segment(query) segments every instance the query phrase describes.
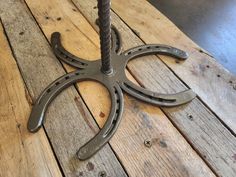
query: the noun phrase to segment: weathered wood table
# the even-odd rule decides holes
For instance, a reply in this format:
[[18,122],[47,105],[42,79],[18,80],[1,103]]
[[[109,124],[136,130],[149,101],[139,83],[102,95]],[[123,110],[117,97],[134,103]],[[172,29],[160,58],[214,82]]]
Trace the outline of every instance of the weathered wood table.
[[[23,0],[1,0],[0,5],[0,81],[0,177],[56,177],[60,176],[73,177],[117,177],[126,176],[155,177],[215,176],[236,177],[236,140],[235,136],[236,128],[236,77],[232,75],[216,62],[209,54],[194,43],[166,18],[145,0],[112,0],[112,22],[119,30],[123,38],[123,50],[145,43],[160,43],[174,46],[187,51],[190,55],[189,59],[183,62],[177,62],[172,57],[154,56],[144,57],[140,60],[131,61],[126,69],[129,79],[151,90],[166,93],[175,93],[191,87],[198,96],[191,103],[173,108],[160,108],[144,103],[125,95],[125,110],[123,119],[117,132],[110,142],[98,153],[87,161],[79,161],[75,155],[76,151],[103,126],[109,112],[110,106],[108,91],[98,83],[90,82],[81,82],[63,92],[50,106],[44,128],[35,134],[29,133],[26,127],[32,104],[43,89],[51,82],[60,76],[74,69],[56,59],[50,47],[50,35],[55,31],[62,33],[62,41],[67,50],[79,56],[93,60],[99,57],[99,45],[98,28],[95,24],[97,13],[96,0],[53,0],[47,1]],[[144,145],[145,140],[152,142],[150,148]]]

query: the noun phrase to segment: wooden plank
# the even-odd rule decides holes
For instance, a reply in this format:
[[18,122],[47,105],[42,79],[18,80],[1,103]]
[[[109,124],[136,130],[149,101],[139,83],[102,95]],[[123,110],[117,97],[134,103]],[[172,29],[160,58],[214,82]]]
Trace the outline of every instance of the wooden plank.
[[[107,172],[107,176],[127,176],[110,147],[107,145],[98,153],[92,158],[83,162],[78,160],[75,156],[75,154],[79,147],[95,134],[98,129],[83,103],[74,87],[71,87],[57,97],[53,104],[49,109],[47,116],[47,121],[45,125],[45,128],[49,137],[65,176],[69,177],[82,176],[98,176],[99,172],[103,171]],[[6,1],[0,1],[0,12],[1,18],[10,42],[16,59],[21,70],[27,86],[29,88],[30,94],[35,99],[44,88],[48,84],[65,73],[61,65],[52,53],[50,47],[45,39],[38,26],[31,15],[24,2],[8,0]]]
[[[144,104],[138,104],[139,102],[129,98],[125,97],[126,104],[124,118],[118,131],[111,141],[111,145],[122,162],[127,171],[130,176],[193,176],[204,175],[211,176],[213,175],[203,162],[173,126],[160,109],[155,107],[150,107]],[[30,0],[26,0],[27,3],[46,36],[49,38],[52,32],[57,31],[62,32],[62,41],[66,49],[81,57],[87,58],[85,55],[92,55],[88,58],[94,58],[98,57],[99,42],[97,34],[94,31],[83,16],[78,12],[72,4],[65,0],[57,1],[45,1],[42,5],[38,2]],[[83,85],[79,84],[80,92],[91,111],[97,120],[101,119],[105,120],[103,116],[97,116],[104,110],[92,109],[98,106],[102,108],[102,105],[107,105],[108,99],[104,93],[100,93],[104,98],[101,102],[96,92],[100,85],[94,86],[87,82]],[[143,143],[145,139],[149,139],[153,141],[153,145],[150,149],[145,147]],[[87,8],[87,12],[91,12],[91,8]],[[49,9],[53,6],[53,11]]]
[[7,177],[60,177],[62,176],[47,138],[43,129],[38,132],[38,134],[30,134],[27,130],[26,126],[31,107],[31,99],[25,87],[16,63],[13,57],[6,38],[3,31],[2,25],[0,25],[0,78],[1,82],[0,87],[0,154],[0,177]]
[[145,43],[163,43],[184,49],[189,52],[190,56],[188,60],[180,64],[176,64],[176,62],[168,57],[159,56],[166,65],[175,73],[190,87],[195,91],[198,95],[211,109],[215,113],[219,116],[221,120],[225,122],[235,133],[236,131],[236,116],[232,113],[236,108],[236,93],[234,87],[236,84],[236,76],[230,73],[226,70],[213,58],[184,34],[171,22],[168,19],[145,0],[132,1],[122,0],[114,0],[112,6],[114,10],[139,36]]
[[[236,139],[227,128],[223,126],[216,116],[208,109],[203,105],[199,99],[196,99],[186,106],[182,106],[178,108],[166,109],[162,110],[168,115],[172,122],[184,135],[192,145],[218,174],[224,176],[234,176],[236,172],[235,156],[236,146]],[[150,90],[166,93],[172,93],[184,90],[186,88],[170,71],[166,66],[155,57],[143,57],[142,59],[130,62],[128,66],[129,69],[140,83]],[[113,24],[118,28],[122,35],[124,49],[128,49],[128,48],[143,44],[141,40],[137,38],[125,24],[114,14],[112,15]],[[75,3],[83,14],[96,29],[94,22],[97,17],[96,5],[96,1],[80,1],[74,0]]]

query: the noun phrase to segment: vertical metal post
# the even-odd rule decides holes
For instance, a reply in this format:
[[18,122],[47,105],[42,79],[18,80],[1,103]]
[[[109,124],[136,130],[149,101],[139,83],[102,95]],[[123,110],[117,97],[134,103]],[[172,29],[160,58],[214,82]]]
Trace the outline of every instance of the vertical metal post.
[[100,35],[100,39],[101,57],[102,65],[101,69],[103,73],[108,74],[112,73],[113,69],[111,63],[111,27],[110,10],[111,4],[110,0],[98,0],[98,12],[99,22],[99,26],[100,32],[99,30]]

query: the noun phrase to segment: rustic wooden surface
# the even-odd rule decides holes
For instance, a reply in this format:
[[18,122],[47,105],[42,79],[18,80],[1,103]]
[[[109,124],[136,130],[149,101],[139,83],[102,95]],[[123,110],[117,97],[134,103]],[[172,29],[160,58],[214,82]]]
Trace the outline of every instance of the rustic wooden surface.
[[[142,103],[130,97],[125,95],[125,110],[123,119],[119,128],[109,145],[105,146],[100,152],[87,161],[83,162],[75,159],[75,151],[99,130],[93,120],[93,117],[101,128],[103,126],[110,109],[110,102],[107,90],[98,83],[88,82],[82,82],[73,87],[68,89],[55,99],[49,109],[45,125],[46,137],[44,131],[40,131],[45,142],[39,149],[47,148],[49,155],[44,162],[40,161],[34,166],[36,175],[47,176],[98,176],[100,171],[106,171],[107,176],[179,176],[236,176],[236,143],[234,133],[227,128],[219,119],[220,118],[227,123],[227,120],[217,114],[212,114],[213,106],[202,102],[201,92],[195,92],[200,96],[189,104],[175,108],[161,109],[157,107]],[[94,22],[97,16],[96,0],[80,1],[76,0],[72,1],[65,0],[39,1],[28,0],[24,1],[8,0],[0,3],[0,16],[7,36],[12,48],[13,54],[16,60],[29,93],[27,98],[34,100],[47,85],[56,78],[72,70],[68,65],[60,63],[53,54],[48,43],[52,32],[57,31],[62,32],[62,42],[66,49],[79,56],[91,60],[99,58],[99,40],[97,32],[97,27]],[[161,59],[167,63],[168,67],[155,56],[149,56],[129,63],[127,73],[128,77],[134,82],[152,90],[165,93],[173,93],[186,89],[186,84],[192,88],[191,83],[183,83],[182,75],[177,73],[167,61],[179,67],[187,63],[176,64],[172,58],[166,57]],[[137,35],[139,31],[133,31],[122,21],[120,17],[131,26],[130,21],[135,24],[131,18],[126,16],[124,11],[118,8],[129,2],[124,1],[120,4],[114,0],[113,9],[119,16],[112,13],[113,24],[119,29],[123,38],[123,49],[143,44],[142,40]],[[186,36],[182,35],[182,41],[177,40],[177,45],[170,43],[169,35],[161,33],[168,39],[161,41],[155,38],[157,43],[171,44],[183,49],[190,43],[185,43]],[[147,139],[153,143],[151,148],[144,147],[143,141]],[[35,134],[28,134],[34,142],[41,135]],[[170,22],[163,17],[163,24],[167,30]],[[205,78],[205,82],[214,82],[214,79]],[[1,176],[5,176],[10,172],[6,169]],[[180,33],[171,26],[172,33]],[[152,21],[145,21],[145,25],[149,26]],[[151,7],[143,1],[146,9]],[[227,93],[233,95],[233,91],[228,89]],[[49,163],[48,169],[44,170],[45,164]],[[7,149],[0,149],[0,153],[4,153]],[[34,172],[25,170],[26,175]],[[132,8],[139,9],[136,5],[132,4]],[[3,163],[0,157],[0,170]],[[29,114],[29,102],[28,109],[24,111]],[[189,69],[185,66],[182,72]],[[16,163],[12,167],[19,168]],[[26,156],[29,154],[23,154],[18,157]],[[11,176],[21,176],[17,173]],[[191,55],[191,62],[195,56]],[[51,148],[48,143],[48,139],[51,143]],[[43,173],[37,174],[41,169]],[[49,174],[46,170],[54,172]],[[20,72],[16,69],[20,78]],[[209,94],[205,90],[204,95]],[[137,1],[140,6],[141,0]],[[55,160],[58,159],[58,165]]]
[[[183,141],[185,139],[175,135],[173,139],[167,136],[173,136],[175,134],[170,130],[175,129],[172,125],[169,131],[164,134],[166,141],[170,141],[170,147],[171,147],[171,143],[175,144],[176,150],[172,152],[171,148],[169,153],[162,153],[163,148],[159,148],[161,154],[172,162],[176,169],[174,170],[168,166],[157,163],[158,159],[154,156],[157,151],[153,146],[152,151],[144,147],[143,142],[147,137],[158,136],[159,139],[164,139],[159,134],[164,131],[159,130],[155,127],[153,131],[146,129],[146,136],[144,136],[142,132],[137,134],[137,138],[139,141],[135,144],[127,144],[123,141],[134,142],[134,138],[133,134],[135,134],[136,128],[129,128],[121,126],[115,137],[119,137],[115,143],[111,140],[111,145],[119,157],[124,166],[127,166],[127,173],[132,176],[142,175],[145,176],[151,174],[155,176],[185,176],[189,174],[193,175],[199,173],[199,169],[204,174],[211,175],[206,170],[200,159],[196,156],[195,152],[188,148],[183,147],[187,144]],[[73,10],[74,6],[66,1],[63,0],[58,2],[56,6],[54,6],[54,11],[49,11],[50,7],[57,1],[52,1],[45,3],[38,8],[40,2],[32,1],[26,1],[44,33],[50,38],[51,33],[57,30],[62,33],[63,43],[68,50],[72,49],[72,52],[81,57],[86,58],[86,56],[80,54],[87,53],[92,54],[89,58],[96,56],[96,52],[99,51],[99,43],[98,36],[90,38],[90,35],[85,34],[93,34],[94,31],[84,17]],[[95,101],[100,99],[95,97],[99,85],[91,88],[87,85],[91,83],[84,83],[88,89],[80,87],[80,92],[91,111],[92,112],[96,112],[88,105],[102,105],[106,105],[109,100],[101,91],[101,96],[107,98],[104,102]],[[178,155],[179,162],[176,161],[176,151],[180,154],[184,148],[188,154],[190,159],[203,168],[203,170],[196,168],[196,171],[192,170],[194,163],[190,165],[185,159],[183,155]],[[142,124],[143,120],[141,119],[133,119],[143,112],[144,113],[149,111],[144,108],[139,114],[138,108],[135,112],[129,112],[127,119],[131,121],[132,124]],[[139,147],[136,151],[133,147],[135,146],[140,147],[145,153],[145,157],[153,157],[147,162],[146,158],[141,158]],[[134,165],[127,165],[131,162],[128,158],[130,151],[134,155],[131,157],[141,159],[138,161],[134,160]],[[89,39],[83,42],[84,45],[78,50],[75,46],[79,44],[79,40],[84,40],[88,38]],[[148,162],[147,168],[151,168],[148,171],[144,170],[143,165]],[[125,107],[127,110],[134,109],[132,104]],[[165,118],[162,123],[168,125],[171,123]],[[97,47],[97,51],[92,47],[95,43]],[[147,119],[154,117],[148,114],[147,114]],[[80,22],[79,26],[75,27],[77,21]],[[77,32],[79,27],[80,31],[84,31],[84,33]],[[45,18],[46,11],[49,19]],[[162,112],[158,115],[165,117]],[[70,32],[66,32],[66,28],[70,30]],[[125,138],[121,138],[123,134],[125,134]],[[185,168],[186,173],[181,169]],[[125,153],[121,150],[125,148]],[[54,20],[53,18],[57,19],[60,18],[60,20]],[[95,95],[93,97],[91,100],[91,95]],[[101,112],[100,110],[94,116]],[[59,11],[63,8],[63,12]],[[77,34],[76,38],[73,34]],[[159,113],[154,110],[157,115]],[[96,116],[95,119],[100,117]],[[105,121],[104,117],[102,121]]]

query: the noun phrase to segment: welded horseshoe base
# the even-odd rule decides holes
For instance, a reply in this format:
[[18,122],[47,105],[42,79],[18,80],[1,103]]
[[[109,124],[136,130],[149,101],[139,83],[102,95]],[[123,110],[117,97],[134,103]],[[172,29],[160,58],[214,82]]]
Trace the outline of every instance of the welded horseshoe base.
[[189,90],[174,94],[166,94],[154,93],[136,85],[129,81],[125,74],[125,70],[127,63],[131,60],[141,56],[157,54],[161,54],[171,56],[183,60],[187,59],[187,55],[184,51],[165,45],[145,45],[133,48],[122,53],[121,52],[121,39],[117,30],[113,26],[112,31],[112,37],[111,62],[114,72],[111,74],[104,74],[101,70],[101,64],[100,60],[92,61],[88,61],[75,56],[64,49],[60,40],[60,34],[57,32],[52,34],[51,42],[54,53],[59,59],[70,65],[79,69],[73,72],[67,74],[59,78],[46,88],[36,102],[29,119],[28,126],[29,131],[36,132],[42,125],[44,121],[45,112],[50,103],[61,91],[77,82],[87,80],[92,80],[103,84],[108,90],[110,94],[112,105],[110,113],[106,123],[99,133],[83,146],[79,150],[77,153],[78,158],[82,160],[88,159],[106,144],[114,134],[120,122],[123,109],[123,95],[121,89],[128,93],[130,95],[140,100],[156,105],[169,107],[184,104],[192,100],[196,95],[190,90]]

